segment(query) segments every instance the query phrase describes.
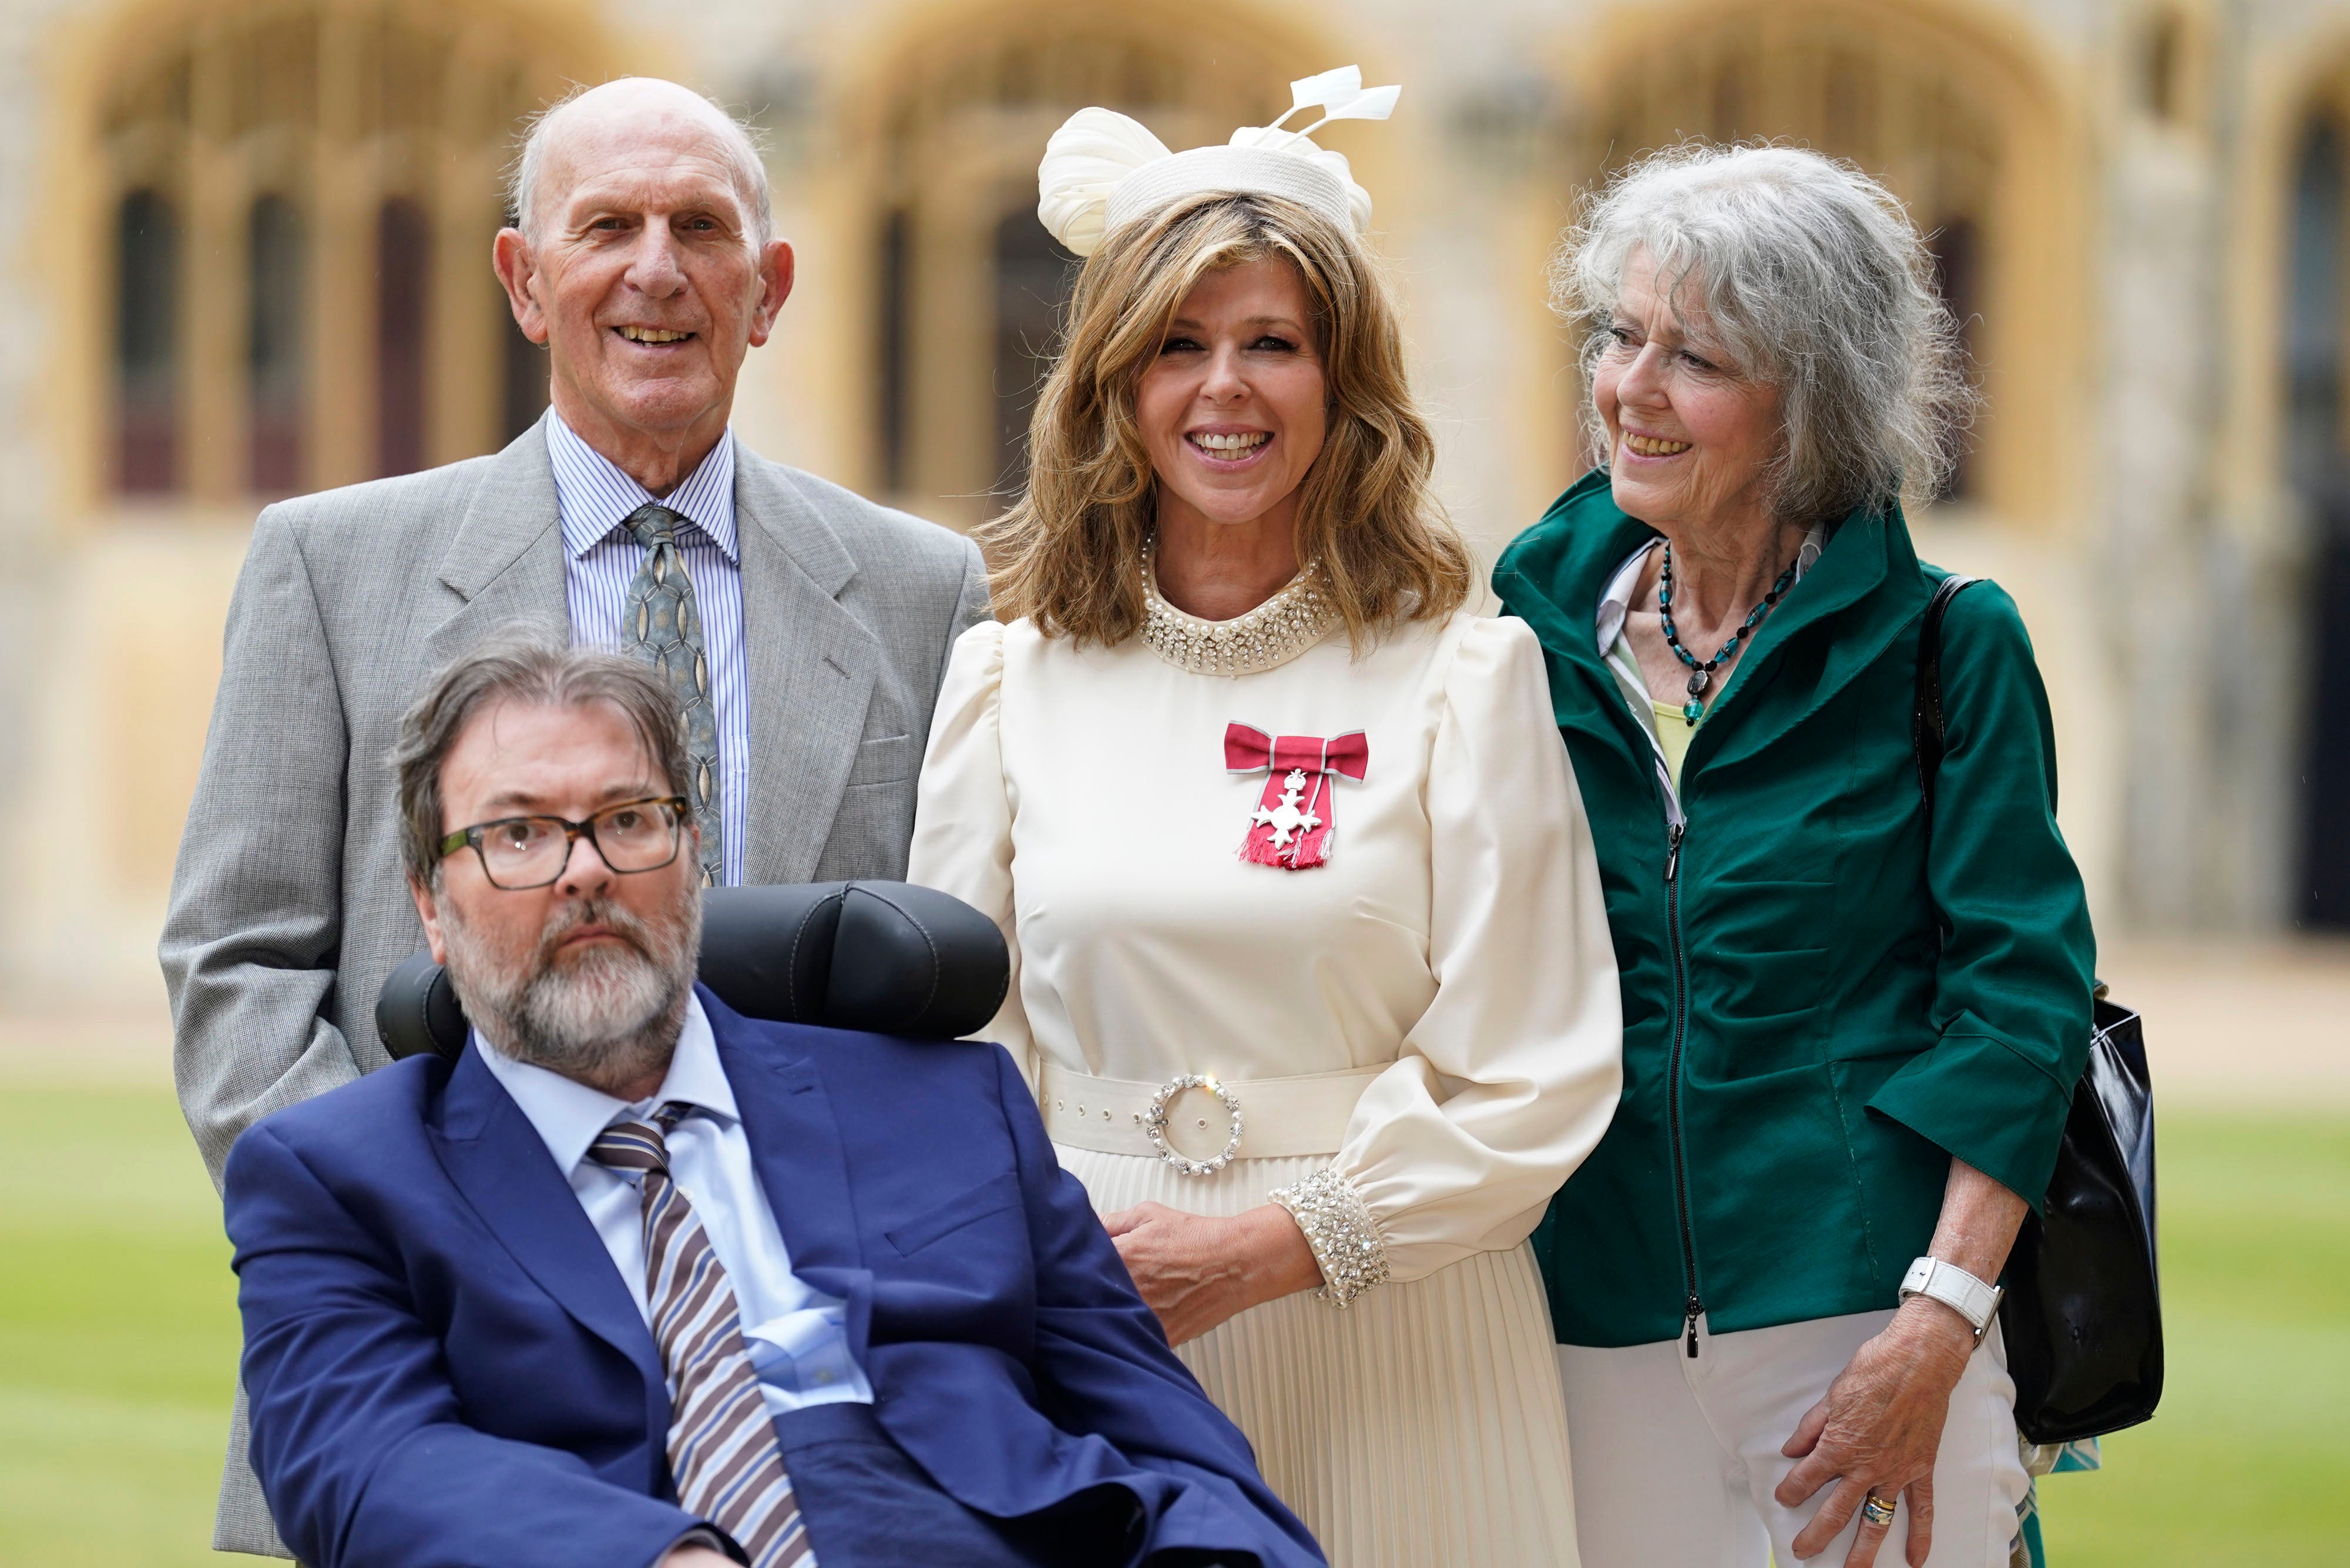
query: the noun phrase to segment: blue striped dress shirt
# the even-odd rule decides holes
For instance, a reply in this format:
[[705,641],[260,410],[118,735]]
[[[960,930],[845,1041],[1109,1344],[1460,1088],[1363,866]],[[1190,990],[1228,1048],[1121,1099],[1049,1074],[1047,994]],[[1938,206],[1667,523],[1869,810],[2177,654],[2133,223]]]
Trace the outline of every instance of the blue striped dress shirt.
[[873,1391],[847,1341],[844,1303],[803,1282],[794,1272],[705,1012],[691,997],[665,1081],[650,1098],[631,1106],[547,1069],[507,1057],[475,1033],[471,1038],[483,1061],[536,1131],[576,1195],[641,1315],[649,1321],[642,1222],[636,1173],[609,1169],[586,1157],[596,1137],[617,1120],[646,1120],[661,1104],[681,1100],[696,1107],[666,1138],[672,1179],[692,1205],[732,1287],[747,1351],[771,1415],[827,1402],[872,1403]]
[[567,557],[567,597],[573,644],[613,646],[619,644],[628,591],[648,554],[624,524],[639,506],[658,501],[684,518],[675,535],[702,620],[705,657],[713,680],[724,886],[743,882],[749,740],[741,569],[734,496],[735,450],[731,427],[691,474],[666,497],[654,496],[550,413],[546,427]]

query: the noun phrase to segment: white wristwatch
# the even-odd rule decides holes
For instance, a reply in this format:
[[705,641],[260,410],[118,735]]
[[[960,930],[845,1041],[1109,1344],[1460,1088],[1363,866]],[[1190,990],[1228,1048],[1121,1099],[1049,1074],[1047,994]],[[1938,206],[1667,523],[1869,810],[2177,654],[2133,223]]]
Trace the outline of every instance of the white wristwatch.
[[2004,1290],[1985,1282],[1953,1264],[1926,1255],[1914,1260],[1900,1286],[1898,1299],[1905,1302],[1914,1295],[1925,1295],[1952,1308],[1973,1326],[1975,1344],[1979,1346],[1991,1325]]

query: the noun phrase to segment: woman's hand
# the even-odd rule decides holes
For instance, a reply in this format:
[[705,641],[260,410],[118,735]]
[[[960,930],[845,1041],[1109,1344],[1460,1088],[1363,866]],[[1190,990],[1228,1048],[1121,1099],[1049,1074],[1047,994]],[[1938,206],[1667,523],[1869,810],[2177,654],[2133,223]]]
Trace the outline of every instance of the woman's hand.
[[1269,1203],[1228,1219],[1193,1215],[1148,1202],[1104,1217],[1104,1222],[1144,1300],[1159,1316],[1170,1345],[1180,1345],[1194,1339],[1250,1307],[1323,1283],[1319,1267],[1305,1239],[1288,1211]]
[[735,1568],[733,1561],[723,1552],[699,1544],[673,1547],[656,1563],[656,1568]]
[[[1907,1491],[1910,1507],[1907,1558],[1915,1568],[1927,1561],[1932,1532],[1932,1474],[1951,1394],[1976,1346],[1972,1327],[1953,1309],[1922,1295],[1904,1302],[1884,1331],[1863,1345],[1782,1449],[1784,1456],[1800,1460],[1773,1493],[1782,1507],[1796,1508],[1833,1480],[1841,1481],[1792,1545],[1799,1559],[1816,1555],[1843,1528],[1873,1490],[1889,1501]],[[1953,1157],[1929,1254],[1985,1281],[1997,1281],[2027,1209],[2023,1199],[1996,1179]],[[1871,1568],[1888,1527],[1863,1520],[1846,1568]]]
[[[1907,1491],[1910,1508],[1907,1557],[1913,1567],[1926,1562],[1932,1531],[1932,1476],[1950,1397],[1973,1350],[1972,1331],[1957,1312],[1921,1296],[1906,1303],[1883,1331],[1862,1346],[1782,1449],[1785,1456],[1800,1459],[1773,1494],[1783,1507],[1796,1508],[1832,1482],[1840,1482],[1792,1544],[1799,1559],[1818,1554],[1874,1492],[1890,1501]],[[1887,1528],[1864,1521],[1846,1561],[1846,1568],[1871,1568]]]

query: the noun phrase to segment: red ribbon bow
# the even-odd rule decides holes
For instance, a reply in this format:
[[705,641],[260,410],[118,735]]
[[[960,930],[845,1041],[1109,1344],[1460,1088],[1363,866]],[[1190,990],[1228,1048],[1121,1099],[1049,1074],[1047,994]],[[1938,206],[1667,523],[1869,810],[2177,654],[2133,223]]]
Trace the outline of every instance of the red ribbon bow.
[[1327,861],[1335,831],[1333,774],[1361,781],[1367,769],[1367,742],[1359,730],[1332,738],[1285,735],[1275,739],[1253,727],[1235,722],[1228,724],[1224,742],[1227,770],[1238,774],[1265,773],[1269,774],[1239,854],[1243,861],[1296,870],[1310,868]]

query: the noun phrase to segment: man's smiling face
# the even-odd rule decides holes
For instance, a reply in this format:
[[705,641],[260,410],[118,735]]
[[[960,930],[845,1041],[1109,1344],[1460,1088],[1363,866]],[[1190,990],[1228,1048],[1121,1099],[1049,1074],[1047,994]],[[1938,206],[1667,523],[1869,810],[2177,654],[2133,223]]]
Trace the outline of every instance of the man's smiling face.
[[791,250],[781,242],[764,242],[743,162],[744,151],[714,108],[667,82],[622,82],[598,89],[560,109],[547,130],[531,213],[521,215],[525,230],[501,234],[498,261],[525,333],[550,348],[556,410],[598,451],[647,482],[638,452],[699,455],[723,429],[745,351],[766,341],[791,280]]

